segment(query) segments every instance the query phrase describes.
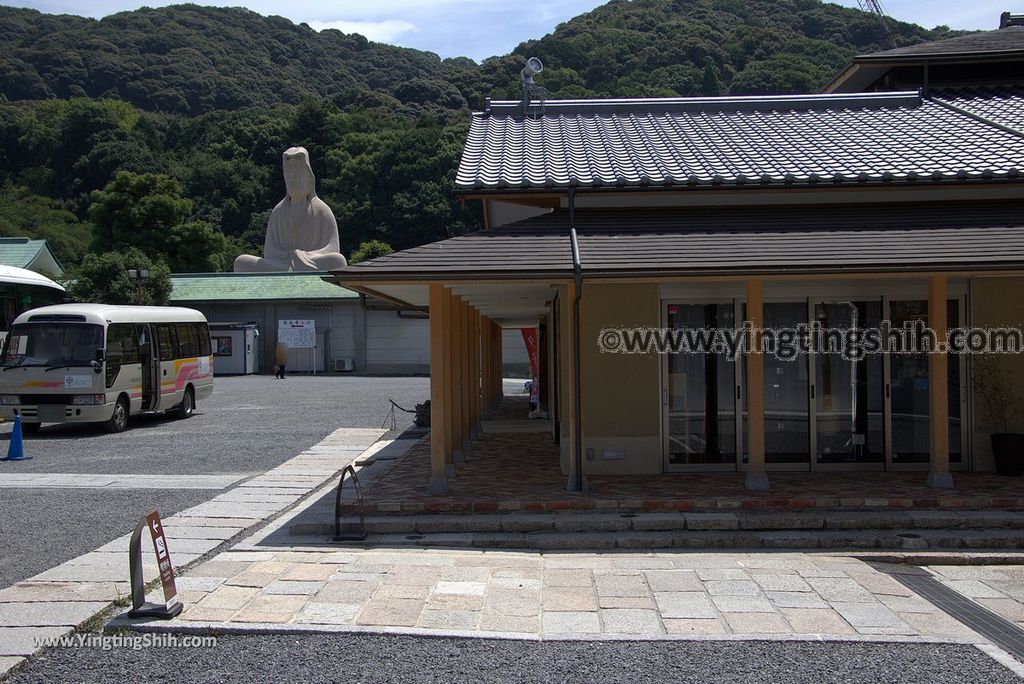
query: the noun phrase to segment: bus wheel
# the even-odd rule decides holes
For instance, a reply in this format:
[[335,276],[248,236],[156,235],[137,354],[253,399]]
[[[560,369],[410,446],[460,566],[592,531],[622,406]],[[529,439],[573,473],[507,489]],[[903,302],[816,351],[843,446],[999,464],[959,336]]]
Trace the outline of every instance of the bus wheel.
[[178,406],[176,409],[176,418],[183,419],[190,417],[194,413],[195,407],[195,402],[194,391],[191,387],[187,387],[183,396],[182,402]]
[[103,425],[107,432],[112,433],[118,433],[123,431],[128,427],[129,407],[127,399],[123,396],[118,398],[114,408],[112,416]]
[[22,423],[22,430],[24,434],[29,434],[29,435],[38,433],[41,427],[41,423]]

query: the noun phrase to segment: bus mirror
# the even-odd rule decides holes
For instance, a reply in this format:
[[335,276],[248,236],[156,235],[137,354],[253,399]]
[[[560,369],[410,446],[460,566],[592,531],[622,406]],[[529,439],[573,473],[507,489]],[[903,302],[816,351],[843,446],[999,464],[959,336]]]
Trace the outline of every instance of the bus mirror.
[[101,348],[97,348],[95,354],[95,360],[98,364],[102,364],[105,359],[105,351]]

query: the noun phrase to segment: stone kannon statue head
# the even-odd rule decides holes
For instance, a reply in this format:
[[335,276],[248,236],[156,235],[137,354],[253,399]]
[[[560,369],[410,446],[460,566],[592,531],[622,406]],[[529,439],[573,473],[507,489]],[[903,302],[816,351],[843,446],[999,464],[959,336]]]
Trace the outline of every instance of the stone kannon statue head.
[[234,261],[234,272],[324,271],[336,269],[348,265],[341,252],[337,223],[332,211],[315,193],[315,180],[307,150],[302,147],[291,147],[283,153],[282,162],[287,196],[273,208],[268,223],[263,258],[243,254]]

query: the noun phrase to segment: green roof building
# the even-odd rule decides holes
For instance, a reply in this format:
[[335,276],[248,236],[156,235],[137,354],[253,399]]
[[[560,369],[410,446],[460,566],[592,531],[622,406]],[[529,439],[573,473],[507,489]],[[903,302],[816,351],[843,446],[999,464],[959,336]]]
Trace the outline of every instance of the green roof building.
[[53,279],[59,279],[63,277],[63,270],[47,243],[46,239],[31,239],[27,237],[0,237],[0,265],[10,266],[30,270]]
[[[355,372],[383,375],[425,375],[429,373],[428,321],[423,311],[365,295],[323,280],[324,272],[282,272],[278,273],[214,273],[172,274],[171,304],[193,308],[203,312],[213,328],[217,324],[255,324],[258,334],[256,344],[257,372],[272,373],[279,328],[282,321],[314,321],[316,347],[291,349],[288,355],[288,370],[299,372]],[[524,374],[528,364],[520,333],[510,330],[506,340],[505,358],[509,373]]]

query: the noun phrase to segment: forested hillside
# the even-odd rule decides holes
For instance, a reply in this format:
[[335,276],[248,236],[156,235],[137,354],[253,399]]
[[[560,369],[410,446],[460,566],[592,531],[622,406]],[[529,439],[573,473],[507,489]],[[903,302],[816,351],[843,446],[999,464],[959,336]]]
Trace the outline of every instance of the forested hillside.
[[[360,36],[324,31],[243,10],[186,5],[121,13],[99,20],[0,7],[0,235],[29,235],[50,238],[64,262],[73,265],[88,252],[120,251],[136,246],[179,271],[227,269],[239,251],[259,251],[268,212],[283,194],[279,153],[291,144],[309,148],[321,195],[337,214],[344,253],[351,254],[363,241],[379,240],[400,249],[478,227],[479,216],[454,200],[452,184],[469,113],[488,97],[519,97],[518,73],[527,54],[541,57],[547,66],[539,81],[555,97],[704,95],[816,91],[855,54],[888,47],[876,17],[814,0],[615,0],[559,26],[553,33],[481,63],[369,42]],[[900,44],[947,37],[950,31],[896,23]],[[190,257],[173,246],[184,240],[204,246]],[[148,206],[151,212],[127,212],[132,206]]]

